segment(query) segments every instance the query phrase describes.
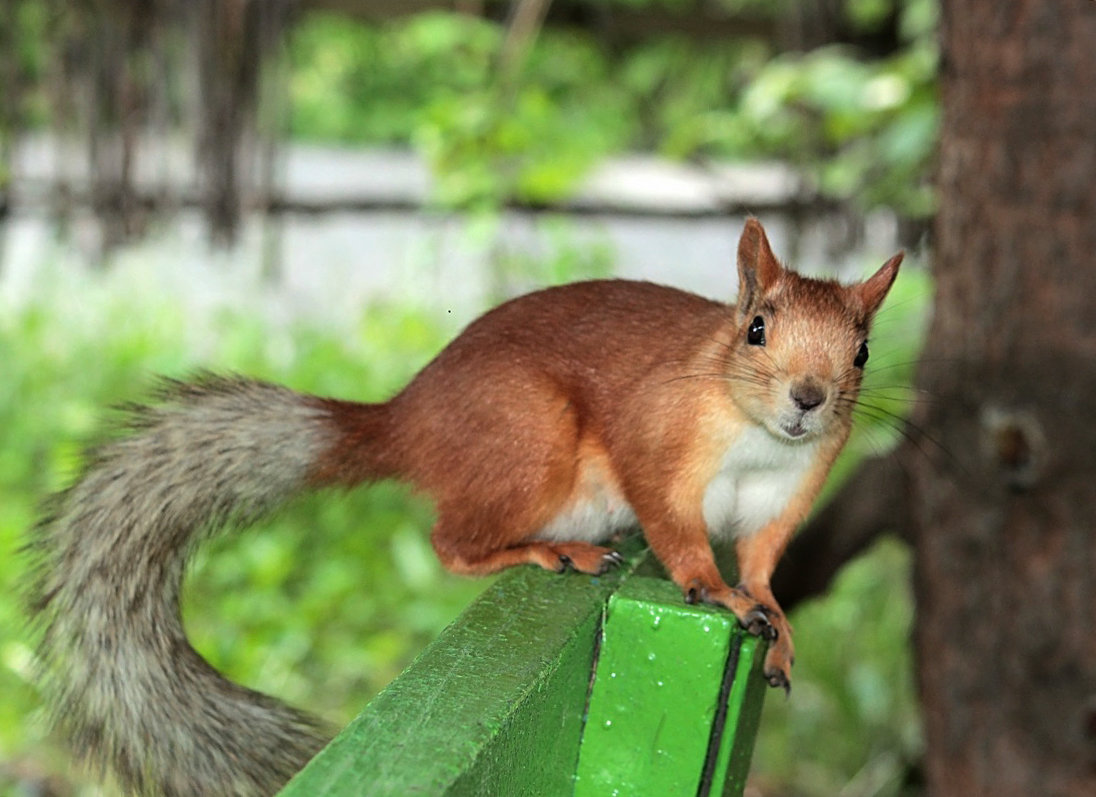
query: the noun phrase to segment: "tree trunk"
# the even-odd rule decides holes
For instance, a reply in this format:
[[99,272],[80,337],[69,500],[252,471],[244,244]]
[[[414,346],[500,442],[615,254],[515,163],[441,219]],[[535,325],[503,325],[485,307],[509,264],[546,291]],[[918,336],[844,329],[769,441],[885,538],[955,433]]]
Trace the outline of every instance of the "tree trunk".
[[919,383],[929,398],[918,424],[940,446],[933,455],[910,457],[917,608],[915,639],[926,739],[926,779],[932,795],[1096,795],[1096,423],[1082,412],[1096,396],[1096,4],[1090,0],[1049,3],[1030,0],[946,0],[943,4],[942,122],[935,269],[938,295]]

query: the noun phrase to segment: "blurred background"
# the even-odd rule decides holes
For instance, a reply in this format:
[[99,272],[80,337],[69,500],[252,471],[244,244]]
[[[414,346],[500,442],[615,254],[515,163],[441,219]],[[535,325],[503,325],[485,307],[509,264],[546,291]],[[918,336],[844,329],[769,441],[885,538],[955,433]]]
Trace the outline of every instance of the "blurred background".
[[[746,214],[762,218],[778,255],[805,271],[854,279],[869,274],[900,246],[910,253],[872,340],[873,411],[863,417],[835,480],[897,441],[932,290],[922,266],[935,202],[931,178],[938,126],[936,0],[83,0],[3,0],[0,22],[0,582],[8,599],[0,612],[0,792],[23,795],[108,794],[72,768],[62,747],[49,737],[32,682],[33,646],[17,597],[24,563],[17,552],[42,496],[67,484],[79,467],[81,449],[113,417],[106,407],[145,396],[156,374],[182,377],[200,368],[246,373],[324,395],[375,401],[391,395],[461,327],[494,302],[546,284],[610,275],[655,280],[726,300],[735,295],[734,248]],[[197,649],[228,676],[344,724],[487,585],[443,574],[427,541],[432,509],[392,484],[294,501],[278,518],[204,549],[187,583],[186,620]],[[792,699],[768,698],[748,793],[754,795],[893,795],[918,793],[921,742],[908,647],[912,613],[907,545],[886,535],[842,571],[826,595],[797,605],[797,676]]]

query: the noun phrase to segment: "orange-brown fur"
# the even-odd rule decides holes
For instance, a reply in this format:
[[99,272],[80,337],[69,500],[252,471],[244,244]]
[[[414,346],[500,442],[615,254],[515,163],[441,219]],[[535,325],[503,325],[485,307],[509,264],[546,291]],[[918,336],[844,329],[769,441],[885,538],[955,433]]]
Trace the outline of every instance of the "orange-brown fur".
[[[367,470],[350,452],[387,459],[385,473],[407,480],[435,500],[439,516],[431,540],[445,567],[478,576],[521,563],[598,573],[611,563],[608,549],[587,540],[537,540],[537,532],[570,508],[590,499],[586,474],[595,472],[631,506],[655,554],[691,598],[725,605],[751,628],[775,637],[765,670],[772,683],[788,684],[792,655],[790,630],[767,584],[793,531],[807,513],[851,427],[851,401],[823,434],[812,468],[776,519],[737,540],[741,587],[726,586],[716,568],[702,507],[705,490],[718,470],[729,440],[771,411],[767,394],[748,385],[758,366],[742,361],[745,329],[755,312],[781,318],[788,339],[781,341],[785,370],[839,382],[831,354],[836,350],[847,368],[894,276],[900,256],[889,262],[872,281],[848,288],[829,281],[810,280],[783,269],[774,258],[761,226],[751,219],[743,234],[738,257],[742,288],[737,309],[662,286],[614,281],[589,282],[541,291],[500,306],[479,318],[383,409],[388,418],[383,437],[363,432],[350,405],[329,404],[346,428],[320,472],[326,480],[357,482]],[[342,462],[343,473],[330,471],[332,462]]]

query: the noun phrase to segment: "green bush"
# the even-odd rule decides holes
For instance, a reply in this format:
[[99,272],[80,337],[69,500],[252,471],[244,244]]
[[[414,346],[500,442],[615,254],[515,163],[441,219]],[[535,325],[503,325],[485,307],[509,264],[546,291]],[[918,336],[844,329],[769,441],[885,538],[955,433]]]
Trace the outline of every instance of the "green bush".
[[921,738],[909,647],[913,606],[910,584],[910,552],[904,544],[886,538],[843,569],[826,595],[799,607],[789,617],[795,628],[796,660],[790,699],[773,692],[766,699],[751,774],[765,793],[826,797],[839,794],[903,795],[907,774],[920,758]]
[[[887,205],[912,218],[928,216],[934,207],[929,177],[937,127],[936,68],[936,0],[905,0],[898,4],[900,48],[890,57],[869,61],[845,46],[774,56],[769,45],[758,38],[703,42],[665,34],[615,50],[576,30],[543,29],[518,67],[500,70],[499,58],[504,32],[499,25],[466,15],[438,13],[417,15],[376,27],[322,14],[306,15],[290,37],[291,131],[296,137],[346,142],[414,145],[430,161],[437,181],[437,201],[446,206],[485,208],[513,199],[540,204],[564,198],[598,159],[627,150],[655,151],[672,158],[782,159],[798,165],[824,197],[866,208]],[[860,0],[847,8],[852,27],[869,30],[881,25],[892,4]]]
[[[342,494],[329,492],[293,501],[273,518],[243,532],[229,534],[202,550],[185,586],[184,619],[197,649],[228,676],[323,715],[336,724],[345,723],[475,596],[485,584],[443,573],[428,542],[432,508],[392,483]],[[158,373],[182,378],[199,367],[267,378],[306,392],[375,401],[393,392],[444,343],[445,333],[421,314],[388,306],[372,307],[349,339],[308,329],[280,329],[232,313],[195,325],[176,304],[139,297],[127,298],[105,291],[76,299],[63,290],[31,309],[9,311],[0,317],[4,377],[0,382],[0,422],[5,430],[0,465],[0,586],[8,596],[18,594],[27,562],[17,552],[35,518],[37,500],[68,483],[79,468],[82,441],[92,440],[121,415],[103,408],[146,396]],[[44,719],[32,681],[32,635],[26,631],[19,600],[0,604],[0,761],[33,760],[32,772],[43,767]],[[44,756],[62,773],[64,754]]]

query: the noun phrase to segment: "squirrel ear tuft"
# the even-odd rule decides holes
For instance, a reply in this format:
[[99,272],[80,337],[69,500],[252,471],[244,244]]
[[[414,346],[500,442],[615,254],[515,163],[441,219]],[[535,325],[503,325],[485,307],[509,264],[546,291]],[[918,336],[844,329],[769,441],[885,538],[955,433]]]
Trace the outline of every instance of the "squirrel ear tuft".
[[863,282],[852,287],[854,291],[862,301],[866,315],[871,318],[879,308],[896,278],[900,265],[904,257],[904,252],[899,252],[890,258],[874,275]]
[[773,254],[765,232],[760,222],[755,217],[748,217],[739,241],[737,255],[737,262],[739,278],[739,292],[738,307],[741,312],[745,312],[753,303],[758,296],[765,293],[777,281],[783,269]]

